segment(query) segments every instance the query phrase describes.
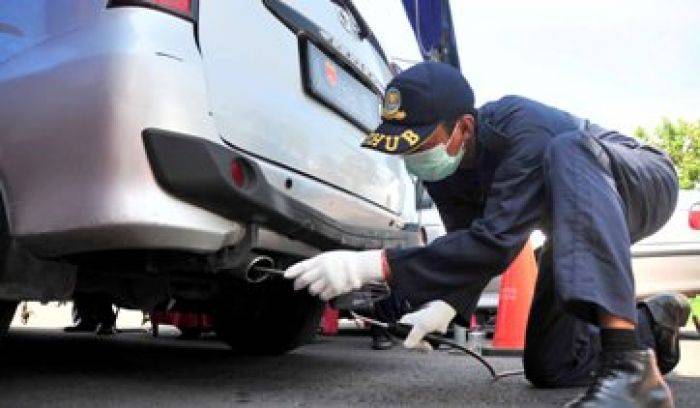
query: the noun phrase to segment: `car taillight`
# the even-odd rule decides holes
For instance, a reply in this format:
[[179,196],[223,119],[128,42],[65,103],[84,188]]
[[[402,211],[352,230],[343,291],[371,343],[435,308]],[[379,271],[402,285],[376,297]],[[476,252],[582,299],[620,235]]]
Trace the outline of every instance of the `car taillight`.
[[242,188],[247,184],[246,167],[242,160],[238,159],[234,159],[231,164],[231,178],[234,183],[237,187]]
[[110,0],[109,7],[126,6],[131,6],[144,7],[162,11],[172,14],[194,21],[196,17],[196,15],[198,0]]
[[691,228],[696,230],[700,230],[700,203],[696,203],[691,206],[689,213],[689,224]]

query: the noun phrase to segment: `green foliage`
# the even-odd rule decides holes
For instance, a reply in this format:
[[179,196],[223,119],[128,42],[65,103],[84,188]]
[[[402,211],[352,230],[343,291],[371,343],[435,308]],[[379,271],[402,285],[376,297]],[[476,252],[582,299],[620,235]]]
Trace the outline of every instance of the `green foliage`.
[[664,118],[661,124],[656,127],[653,133],[649,133],[645,129],[638,127],[635,131],[635,136],[644,141],[667,152],[671,157],[678,170],[679,179],[681,188],[686,189],[691,189],[700,183],[700,120],[690,122],[680,119],[674,122]]

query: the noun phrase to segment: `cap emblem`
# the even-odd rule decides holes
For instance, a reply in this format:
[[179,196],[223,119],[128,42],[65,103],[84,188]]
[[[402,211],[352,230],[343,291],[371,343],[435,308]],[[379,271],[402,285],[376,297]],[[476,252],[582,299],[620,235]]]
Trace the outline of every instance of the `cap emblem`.
[[420,141],[420,136],[410,129],[407,129],[399,135],[388,135],[377,133],[370,133],[363,142],[363,145],[377,148],[382,143],[384,143],[384,150],[388,152],[393,152],[397,150],[401,141],[405,141],[409,146],[410,148],[414,148]]
[[387,90],[385,94],[382,109],[382,118],[389,120],[403,120],[406,116],[406,112],[400,110],[401,104],[401,95],[398,89],[392,87]]

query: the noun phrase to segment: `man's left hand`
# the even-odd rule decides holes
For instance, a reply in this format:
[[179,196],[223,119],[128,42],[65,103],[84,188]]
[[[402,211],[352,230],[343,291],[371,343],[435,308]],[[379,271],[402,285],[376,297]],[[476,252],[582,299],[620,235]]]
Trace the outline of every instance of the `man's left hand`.
[[411,325],[412,329],[404,342],[404,347],[411,349],[431,349],[430,345],[422,339],[426,334],[433,333],[445,334],[450,323],[456,315],[456,311],[452,306],[441,300],[436,300],[427,303],[422,308],[415,312],[404,315],[398,322],[402,324]]
[[322,300],[326,301],[345,293],[359,289],[364,283],[384,281],[384,263],[382,250],[356,251],[337,250],[324,253],[293,265],[285,271],[284,277],[288,279],[294,279],[294,290],[300,290],[306,287],[312,295],[319,295]]

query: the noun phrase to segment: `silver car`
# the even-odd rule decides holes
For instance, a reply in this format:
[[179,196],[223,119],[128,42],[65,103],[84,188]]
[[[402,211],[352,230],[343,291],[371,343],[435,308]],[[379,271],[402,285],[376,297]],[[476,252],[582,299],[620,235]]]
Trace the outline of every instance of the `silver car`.
[[677,207],[672,216],[661,230],[635,244],[632,248],[632,260],[636,283],[636,290],[639,297],[656,293],[673,291],[685,293],[690,296],[700,294],[700,190],[680,190]]
[[391,75],[384,53],[352,2],[341,0],[286,1],[128,0],[3,0],[0,4],[0,180],[4,272],[0,273],[0,333],[5,330],[17,300],[67,300],[77,293],[100,294],[119,306],[147,310],[186,310],[214,314],[217,333],[239,351],[257,354],[281,353],[302,343],[316,329],[321,305],[305,293],[295,293],[287,283],[264,272],[259,266],[280,269],[322,250],[338,248],[360,249],[419,244],[414,184],[398,158],[358,148],[366,131],[378,124],[381,92]]

